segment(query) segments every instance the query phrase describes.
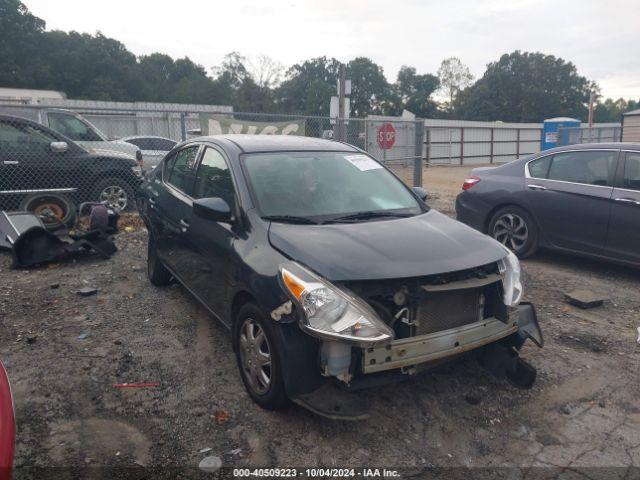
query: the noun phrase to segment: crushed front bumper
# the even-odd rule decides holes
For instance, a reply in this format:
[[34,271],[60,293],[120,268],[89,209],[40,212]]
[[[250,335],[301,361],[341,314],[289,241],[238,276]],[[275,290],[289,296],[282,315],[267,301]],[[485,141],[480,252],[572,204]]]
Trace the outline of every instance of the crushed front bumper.
[[532,305],[523,303],[511,311],[508,322],[504,322],[495,318],[489,318],[467,325],[426,335],[396,340],[386,345],[364,349],[362,355],[362,373],[367,374],[402,368],[412,367],[417,365],[458,355],[484,346],[493,343],[517,333],[520,338],[518,349],[528,337],[538,345],[542,347],[543,339],[537,320],[535,310]]

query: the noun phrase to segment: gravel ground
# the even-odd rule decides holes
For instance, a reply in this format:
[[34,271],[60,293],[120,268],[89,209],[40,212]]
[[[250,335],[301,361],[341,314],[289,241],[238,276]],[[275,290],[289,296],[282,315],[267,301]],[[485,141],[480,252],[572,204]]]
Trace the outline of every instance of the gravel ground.
[[[0,256],[0,357],[5,364],[13,385],[18,426],[16,467],[36,466],[156,466],[195,467],[205,455],[218,455],[226,466],[358,466],[405,467],[419,477],[425,468],[455,466],[551,466],[575,468],[599,466],[640,466],[640,346],[636,342],[636,329],[640,324],[640,271],[543,252],[523,262],[527,289],[525,298],[536,305],[546,344],[543,350],[527,344],[522,355],[539,370],[535,388],[524,392],[492,378],[474,364],[467,362],[413,378],[402,384],[369,391],[371,418],[361,422],[339,422],[320,418],[297,406],[281,412],[264,411],[251,401],[242,386],[226,329],[214,321],[180,285],[157,289],[146,280],[146,231],[139,229],[118,235],[119,252],[107,262],[91,256],[29,270],[9,270],[10,257]],[[424,172],[433,207],[452,215],[454,198],[468,169],[434,167]],[[562,292],[584,287],[606,296],[605,305],[587,311],[565,304]],[[114,383],[159,382],[159,387],[115,388]],[[98,288],[97,295],[82,298],[75,292],[85,286]]]

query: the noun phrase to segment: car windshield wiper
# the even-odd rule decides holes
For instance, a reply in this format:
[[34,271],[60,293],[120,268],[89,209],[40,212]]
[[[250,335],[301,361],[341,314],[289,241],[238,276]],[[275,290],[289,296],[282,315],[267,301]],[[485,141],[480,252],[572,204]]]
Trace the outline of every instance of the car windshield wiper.
[[270,215],[261,217],[264,220],[279,222],[288,223],[313,224],[318,224],[318,222],[311,219],[307,217],[288,215]]
[[374,218],[382,218],[386,217],[391,218],[404,218],[414,216],[414,213],[405,213],[386,211],[364,211],[346,215],[332,218],[325,221],[322,223],[345,223],[354,222],[360,220],[364,220]]

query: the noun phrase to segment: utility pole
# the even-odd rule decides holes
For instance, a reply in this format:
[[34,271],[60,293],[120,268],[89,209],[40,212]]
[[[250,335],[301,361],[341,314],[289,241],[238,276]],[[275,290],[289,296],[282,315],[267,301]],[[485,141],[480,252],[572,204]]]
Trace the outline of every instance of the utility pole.
[[588,122],[589,128],[591,128],[593,124],[594,114],[594,104],[595,96],[593,91],[591,91],[590,94],[589,105]]
[[341,64],[339,73],[340,77],[339,83],[338,102],[338,119],[337,124],[338,136],[337,140],[342,141],[346,141],[346,137],[345,126],[344,120],[346,115],[345,108],[346,71],[346,68],[344,64]]

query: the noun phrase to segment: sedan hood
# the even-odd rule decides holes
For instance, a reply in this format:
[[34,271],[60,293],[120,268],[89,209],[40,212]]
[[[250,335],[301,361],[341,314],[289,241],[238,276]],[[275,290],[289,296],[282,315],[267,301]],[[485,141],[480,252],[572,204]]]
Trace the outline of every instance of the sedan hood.
[[269,232],[269,238],[272,245],[286,256],[309,267],[330,281],[383,279],[417,277],[467,269],[497,261],[506,255],[504,248],[496,241],[434,210],[414,217],[347,224],[309,225],[272,223]]

